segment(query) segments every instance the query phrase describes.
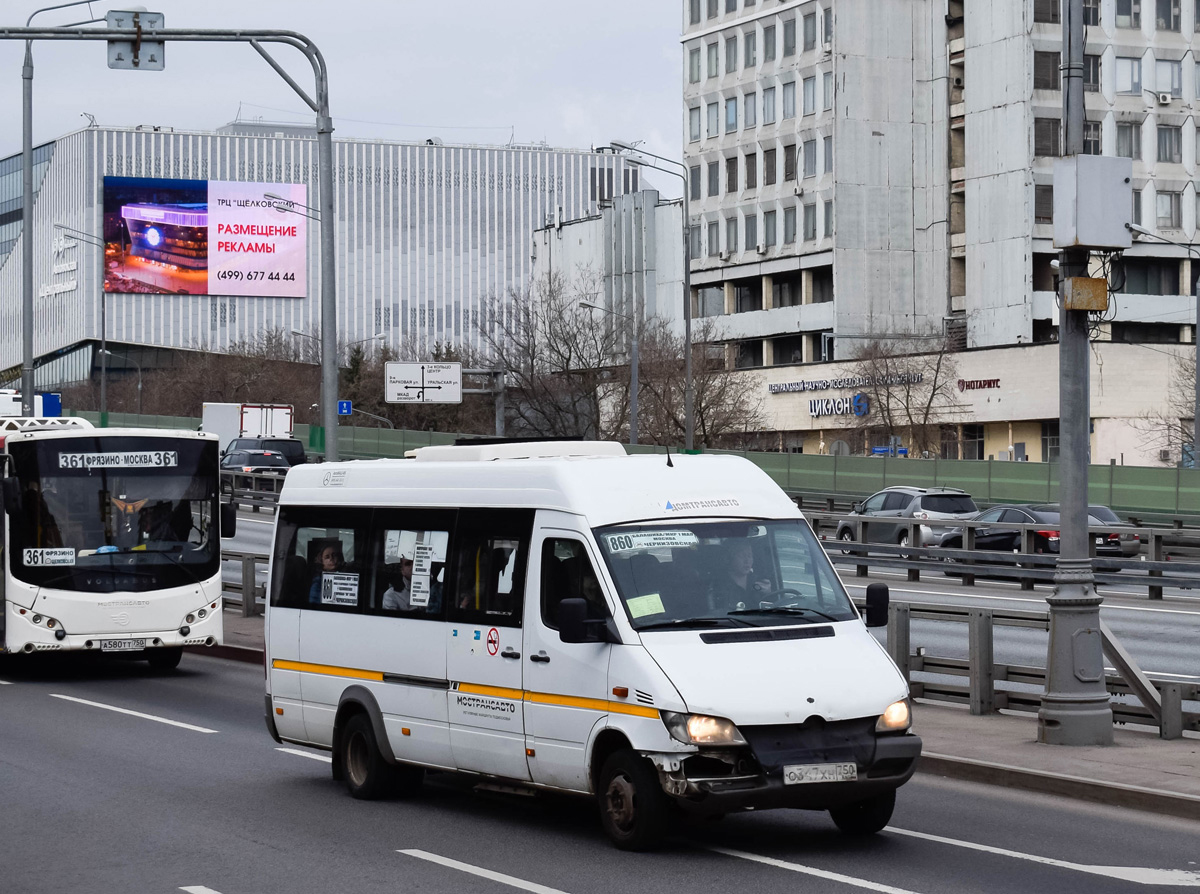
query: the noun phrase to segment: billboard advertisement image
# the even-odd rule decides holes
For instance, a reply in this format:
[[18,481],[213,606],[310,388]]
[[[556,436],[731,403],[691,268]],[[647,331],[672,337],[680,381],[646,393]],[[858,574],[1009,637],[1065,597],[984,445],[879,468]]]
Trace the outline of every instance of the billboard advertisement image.
[[306,293],[306,216],[276,210],[277,201],[263,197],[270,193],[301,209],[307,202],[306,185],[117,177],[104,177],[105,291],[116,293],[153,293],[225,296],[305,297]]

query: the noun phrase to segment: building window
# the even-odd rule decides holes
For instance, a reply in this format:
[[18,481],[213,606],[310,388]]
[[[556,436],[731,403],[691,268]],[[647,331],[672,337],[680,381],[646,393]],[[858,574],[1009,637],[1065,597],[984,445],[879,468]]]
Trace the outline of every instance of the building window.
[[816,177],[816,140],[807,140],[803,142],[803,178]]
[[757,217],[755,213],[746,214],[745,221],[745,237],[744,248],[747,252],[757,249]]
[[814,49],[816,44],[816,14],[808,14],[803,16],[803,49],[806,51]]
[[[1200,0],[1195,0],[1194,19],[1194,30],[1200,33]],[[1093,2],[1098,2],[1098,0],[1093,0]],[[1086,4],[1087,0],[1085,0]]]
[[726,73],[731,73],[737,71],[737,37],[735,35],[726,38],[725,43],[725,69]]
[[1156,0],[1156,24],[1157,30],[1179,32],[1181,29],[1180,0]]
[[719,119],[719,104],[715,102],[707,104],[707,136],[711,138],[720,136]]
[[736,13],[737,9],[737,0],[725,0],[725,13]]
[[1141,159],[1141,125],[1133,123],[1118,123],[1116,127],[1117,135],[1117,147],[1116,152],[1118,156],[1133,159]]
[[1182,227],[1181,192],[1157,192],[1156,197],[1156,221],[1158,229],[1178,229]]
[[726,193],[733,193],[737,191],[738,185],[738,158],[736,155],[726,159]]
[[832,41],[833,23],[833,14],[831,9],[827,8],[822,12],[823,30],[823,43],[827,46],[831,45]]
[[784,209],[784,231],[783,240],[785,245],[794,244],[796,240],[797,230],[797,214],[795,206]]
[[1084,0],[1083,19],[1084,25],[1089,26],[1098,27],[1100,23],[1100,0]]
[[715,18],[718,14],[718,0],[707,0],[707,12],[706,17],[709,19]]
[[831,199],[824,202],[824,236],[830,239],[833,235],[833,203]]
[[745,128],[751,128],[756,126],[757,93],[746,93],[743,99],[743,123]]
[[735,251],[738,243],[738,221],[736,216],[726,218],[726,244],[727,250],[731,253]]
[[1142,225],[1142,204],[1140,191],[1135,188],[1132,192],[1132,202],[1131,217],[1132,223]]
[[807,115],[814,114],[816,109],[815,99],[816,77],[803,78],[803,115]]
[[783,21],[783,54],[784,58],[794,55],[796,51],[796,27],[795,18]]
[[1051,52],[1035,51],[1034,56],[1034,89],[1059,90],[1061,85],[1060,64],[1060,52]]
[[701,256],[702,249],[701,244],[701,227],[698,225],[689,226],[689,258],[697,258]]
[[736,97],[726,98],[725,109],[725,133],[736,131],[737,127],[737,101]]
[[701,5],[700,0],[690,0],[689,5],[689,23],[693,25],[698,24],[701,19]]
[[701,199],[701,165],[689,166],[688,176],[689,194],[690,200],[697,201]]
[[1035,207],[1034,212],[1035,224],[1053,224],[1053,186],[1040,184],[1035,186]]
[[775,185],[777,174],[776,159],[776,149],[772,148],[764,150],[763,155],[763,181],[764,185]]
[[796,148],[794,145],[784,146],[784,182],[796,180],[796,168],[795,164],[796,156]]
[[1048,118],[1035,118],[1034,125],[1035,156],[1043,156],[1056,157],[1060,155],[1060,123],[1058,119]]
[[804,241],[814,241],[816,238],[816,204],[805,204],[803,207],[803,237]]
[[1083,146],[1083,153],[1089,155],[1102,155],[1101,140],[1101,123],[1097,121],[1084,121]]
[[1043,23],[1056,24],[1060,23],[1060,0],[1034,0],[1034,22],[1039,23]]
[[834,96],[834,84],[832,71],[823,73],[823,108],[828,110],[833,108]]
[[770,25],[763,28],[763,36],[764,62],[774,61],[776,58],[776,29],[774,25]]
[[706,74],[708,78],[716,77],[719,73],[719,55],[718,46],[715,42],[707,45],[707,69]]
[[1041,423],[1042,432],[1041,437],[1043,462],[1058,462],[1060,457],[1059,452],[1059,421],[1051,421]]
[[1159,124],[1157,128],[1157,158],[1158,162],[1180,163],[1182,159],[1181,140],[1181,129],[1179,126],[1163,125]]
[[1127,294],[1150,295],[1178,295],[1180,287],[1180,266],[1177,260],[1160,260],[1127,258],[1124,263],[1125,269],[1125,284],[1121,291]]
[[708,257],[715,257],[719,255],[720,248],[719,243],[719,221],[713,221],[708,224]]
[[782,116],[785,120],[790,119],[795,117],[795,82],[784,83],[782,88],[783,104]]
[[824,160],[824,165],[823,172],[829,174],[833,172],[833,136],[826,136],[823,138]]
[[707,193],[710,198],[720,194],[719,177],[719,162],[710,162],[707,167],[708,185]]
[[1180,98],[1182,94],[1182,66],[1180,61],[1157,60],[1155,70],[1156,88],[1158,92],[1167,93],[1176,98]]
[[693,107],[689,109],[689,139],[694,142],[700,140],[700,111],[699,107]]
[[1140,29],[1141,25],[1140,16],[1141,0],[1116,0],[1116,27],[1123,28]]
[[753,189],[757,187],[757,155],[754,151],[746,154],[745,159],[745,185],[747,189]]
[[768,87],[763,90],[763,125],[775,123],[776,119],[775,87]]
[[1136,57],[1116,57],[1116,92],[1122,94],[1133,94],[1140,95],[1142,91],[1141,64],[1141,59]]
[[744,35],[743,39],[744,47],[744,67],[749,68],[754,67],[757,63],[757,55],[756,34],[753,30]]
[[698,83],[701,78],[701,69],[700,50],[697,46],[689,51],[689,83]]
[[763,243],[769,247],[774,247],[777,242],[777,238],[776,231],[777,227],[776,220],[777,212],[773,210],[764,212],[763,218],[764,228]]
[[1085,92],[1098,92],[1100,88],[1101,56],[1089,54],[1084,57],[1083,83]]

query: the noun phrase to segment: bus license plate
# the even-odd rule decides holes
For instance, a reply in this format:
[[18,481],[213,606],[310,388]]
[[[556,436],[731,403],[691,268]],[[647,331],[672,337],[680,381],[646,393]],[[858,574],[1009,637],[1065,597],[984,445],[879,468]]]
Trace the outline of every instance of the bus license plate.
[[138,651],[146,650],[146,642],[145,638],[133,639],[124,638],[126,639],[106,639],[100,641],[100,647],[102,652],[115,652]]
[[796,784],[853,781],[857,780],[857,764],[852,763],[837,763],[798,765],[791,765],[783,767],[784,784]]

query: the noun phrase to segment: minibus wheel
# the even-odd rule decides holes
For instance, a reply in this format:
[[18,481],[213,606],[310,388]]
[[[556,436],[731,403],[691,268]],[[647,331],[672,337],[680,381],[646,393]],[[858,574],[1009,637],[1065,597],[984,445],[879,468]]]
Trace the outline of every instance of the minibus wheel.
[[166,647],[149,650],[147,654],[148,663],[151,668],[157,670],[170,670],[176,668],[180,663],[183,651],[182,647]]
[[651,763],[628,748],[613,753],[606,761],[600,775],[598,791],[601,819],[604,830],[614,844],[622,850],[641,851],[654,848],[662,839],[669,817],[669,803]]
[[342,738],[342,764],[349,793],[356,799],[373,800],[383,797],[391,792],[394,780],[394,770],[384,759],[379,750],[370,720],[365,714],[359,713],[351,717]]
[[869,835],[881,831],[890,821],[895,805],[895,789],[884,794],[840,808],[834,808],[829,811],[833,821],[842,832],[851,835]]

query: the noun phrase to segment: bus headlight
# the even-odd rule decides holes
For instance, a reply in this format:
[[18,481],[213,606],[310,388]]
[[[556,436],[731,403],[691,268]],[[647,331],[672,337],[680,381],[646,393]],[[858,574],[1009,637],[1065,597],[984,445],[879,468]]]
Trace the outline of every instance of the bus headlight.
[[732,721],[724,718],[694,714],[684,714],[662,711],[661,715],[664,723],[673,738],[686,744],[727,746],[732,745],[746,745],[746,741]]
[[905,698],[897,701],[888,706],[878,719],[875,729],[877,733],[902,732],[910,729],[912,720],[909,699]]

